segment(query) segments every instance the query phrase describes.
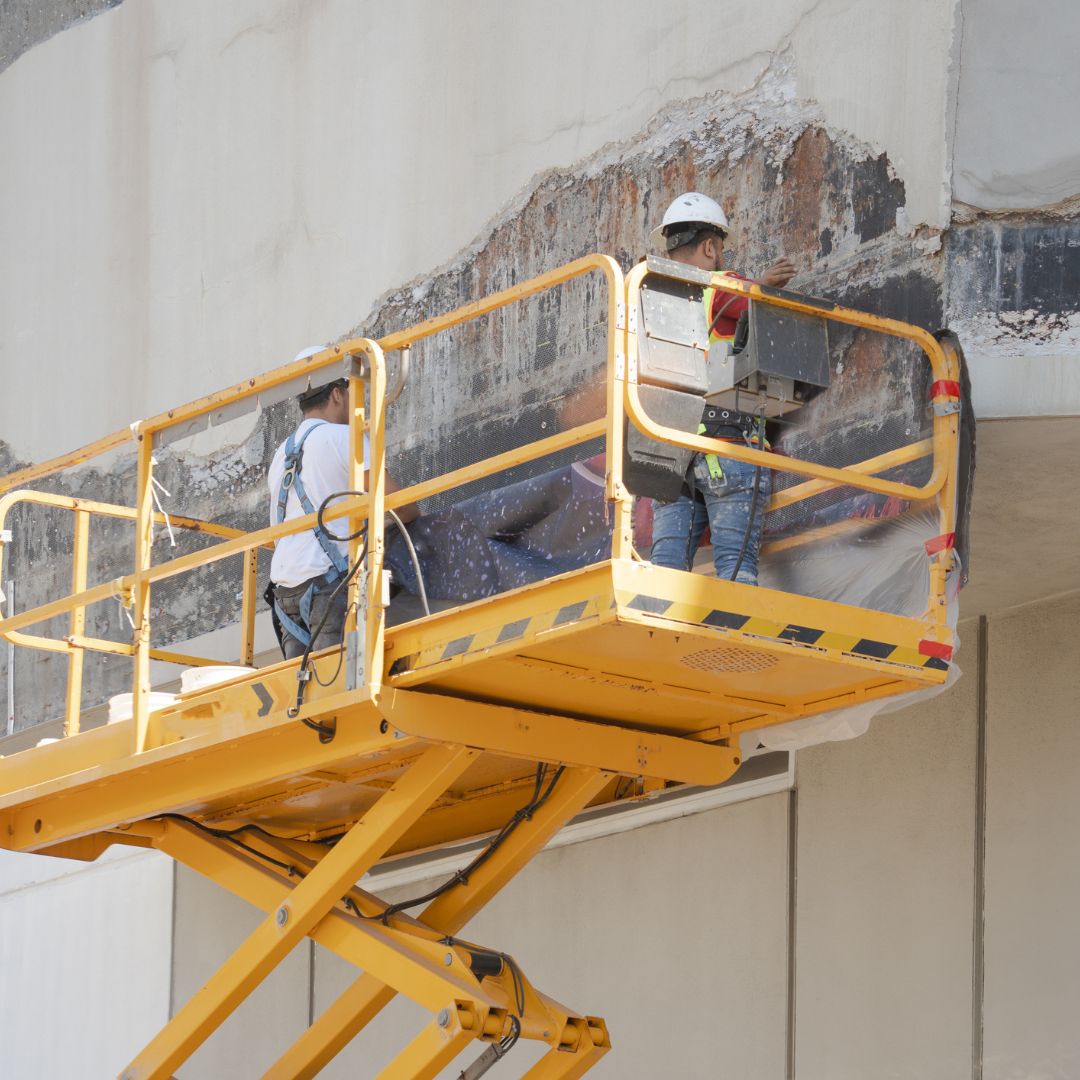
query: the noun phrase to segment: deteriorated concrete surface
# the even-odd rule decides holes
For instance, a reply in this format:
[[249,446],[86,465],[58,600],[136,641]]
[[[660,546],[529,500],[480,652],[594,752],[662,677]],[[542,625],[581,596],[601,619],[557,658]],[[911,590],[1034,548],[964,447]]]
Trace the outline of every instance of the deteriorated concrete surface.
[[124,0],[0,0],[0,72],[6,69],[25,52],[56,34],[83,20],[97,15],[119,5]]

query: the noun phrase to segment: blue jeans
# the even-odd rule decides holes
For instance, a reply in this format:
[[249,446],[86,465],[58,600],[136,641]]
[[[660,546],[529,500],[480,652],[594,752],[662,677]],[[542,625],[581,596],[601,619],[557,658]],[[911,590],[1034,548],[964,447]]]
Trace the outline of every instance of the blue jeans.
[[[692,499],[684,495],[672,503],[654,502],[651,560],[654,564],[688,571],[707,524],[710,528],[715,572],[718,579],[730,580],[737,564],[746,534],[753,498],[755,466],[724,458],[718,459],[723,478],[711,478],[704,455],[696,454],[692,464],[693,479],[699,499]],[[754,521],[736,580],[741,583],[756,585],[759,553],[766,504],[771,493],[772,469],[761,468]]]

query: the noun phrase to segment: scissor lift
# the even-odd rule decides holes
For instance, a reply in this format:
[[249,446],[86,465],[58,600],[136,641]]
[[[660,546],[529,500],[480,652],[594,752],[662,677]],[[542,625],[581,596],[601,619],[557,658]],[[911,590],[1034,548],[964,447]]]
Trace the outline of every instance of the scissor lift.
[[[943,683],[953,643],[945,612],[945,579],[954,559],[948,542],[931,553],[926,614],[908,618],[652,566],[633,550],[630,494],[622,478],[626,420],[656,440],[776,468],[777,457],[660,425],[642,409],[637,372],[639,292],[653,268],[639,266],[625,278],[611,258],[593,256],[381,340],[355,339],[0,481],[0,530],[12,506],[29,500],[75,514],[72,595],[0,621],[0,635],[17,644],[67,654],[68,674],[64,739],[0,759],[0,843],[13,850],[93,860],[112,843],[157,848],[264,910],[265,920],[122,1073],[125,1078],[169,1077],[305,935],[363,970],[266,1076],[312,1077],[399,992],[431,1012],[431,1021],[381,1076],[433,1077],[472,1041],[488,1044],[469,1076],[479,1076],[519,1038],[543,1041],[550,1049],[525,1075],[530,1079],[580,1077],[611,1047],[604,1021],[576,1013],[538,991],[508,954],[458,938],[459,931],[558,831],[588,805],[612,801],[631,777],[653,790],[665,784],[717,785],[740,767],[740,734],[855,703]],[[220,544],[159,565],[151,565],[153,447],[163,434],[249,398],[280,396],[322,369],[346,365],[353,406],[352,487],[362,487],[362,430],[370,435],[370,492],[335,505],[327,516],[368,523],[363,571],[352,581],[349,660],[340,665],[337,649],[313,658],[318,675],[297,691],[298,661],[279,663],[149,713],[150,660],[204,663],[151,648],[149,596],[154,584],[231,555],[246,560],[240,655],[250,663],[255,609],[255,553],[280,536],[314,526],[314,516],[249,533],[174,516],[171,524],[216,533]],[[607,396],[605,417],[389,495],[385,483],[386,354],[504,306],[587,274],[603,274],[608,288]],[[606,442],[606,496],[614,519],[611,558],[525,587],[387,629],[382,585],[385,511],[602,435]],[[844,470],[783,458],[783,467],[807,479],[782,495],[789,502],[841,485],[937,505],[943,537],[955,532],[958,358],[918,328],[721,276],[716,287],[785,309],[915,341],[934,369],[933,439]],[[479,858],[412,917],[355,884],[381,859],[492,835]],[[26,485],[135,437],[138,457],[137,506],[117,507],[30,490]],[[133,720],[81,730],[82,655],[94,649],[132,657]],[[135,570],[113,581],[87,588],[89,524],[93,514],[129,518],[136,524]],[[135,629],[130,645],[86,637],[85,608],[111,596],[130,604]],[[881,472],[921,455],[933,458],[930,480],[920,488],[882,478]],[[66,639],[31,636],[25,628],[62,614],[71,620]]]

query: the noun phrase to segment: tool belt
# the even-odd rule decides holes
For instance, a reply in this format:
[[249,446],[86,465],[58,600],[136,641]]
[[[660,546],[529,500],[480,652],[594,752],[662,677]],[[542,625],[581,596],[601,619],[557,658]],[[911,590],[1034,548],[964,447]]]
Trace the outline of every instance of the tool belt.
[[[742,442],[749,446],[771,450],[770,443],[759,434],[759,419],[755,415],[708,405],[704,410],[698,430],[698,434],[723,441]],[[720,481],[725,477],[719,455],[706,454],[704,458],[711,478]],[[691,498],[701,500],[703,496],[694,483],[693,459],[687,471],[682,493]]]
[[703,411],[698,433],[711,438],[746,440],[756,437],[758,430],[758,418],[753,414],[707,405]]

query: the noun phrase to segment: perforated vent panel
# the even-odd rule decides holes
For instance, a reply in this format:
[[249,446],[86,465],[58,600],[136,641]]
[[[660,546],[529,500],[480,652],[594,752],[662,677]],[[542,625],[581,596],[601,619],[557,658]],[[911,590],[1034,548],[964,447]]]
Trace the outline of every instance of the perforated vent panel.
[[694,670],[721,673],[753,673],[768,669],[776,665],[778,661],[772,654],[730,646],[724,646],[692,652],[681,658],[681,664]]

